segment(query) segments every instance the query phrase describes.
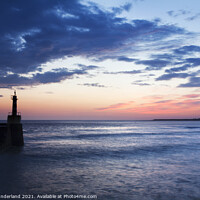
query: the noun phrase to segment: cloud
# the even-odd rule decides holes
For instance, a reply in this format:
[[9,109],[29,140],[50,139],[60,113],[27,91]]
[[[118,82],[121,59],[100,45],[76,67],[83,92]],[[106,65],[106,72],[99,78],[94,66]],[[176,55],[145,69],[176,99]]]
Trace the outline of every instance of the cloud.
[[187,94],[189,95],[184,95],[183,98],[196,98],[200,97],[200,95],[198,94]]
[[[188,72],[183,73],[183,71],[187,71],[189,69],[195,68],[199,66],[200,66],[200,58],[197,57],[187,57],[199,52],[200,52],[200,46],[192,45],[188,46],[183,46],[179,48],[174,49],[172,57],[171,58],[171,54],[167,54],[166,57],[166,68],[169,64],[170,68],[165,70],[165,73],[156,79],[157,81],[162,80],[170,80],[174,78],[185,78],[195,76],[200,72],[198,71],[197,71],[191,74]],[[162,54],[158,55],[160,54],[152,56],[158,59],[159,59],[160,55],[163,59],[163,55]],[[194,84],[189,84],[189,83],[184,86],[190,87],[188,86]],[[146,70],[152,69],[151,68],[151,67],[146,68]],[[188,56],[186,57],[188,58],[184,58],[184,56]],[[163,65],[164,66],[165,66],[165,62]],[[162,69],[162,65],[160,66]],[[182,86],[185,84],[181,85]]]
[[114,55],[116,56],[105,55],[107,56],[103,56],[96,58],[93,59],[94,61],[99,62],[109,59],[114,60],[128,62],[133,62],[137,60],[137,59],[132,58],[125,56],[120,56]]
[[179,16],[182,16],[190,14],[192,12],[185,10],[181,10],[175,11],[171,10],[167,12],[168,15],[175,18]]
[[37,83],[43,83],[41,84],[52,83],[61,82],[63,80],[72,78],[75,75],[81,75],[86,74],[88,73],[84,70],[81,70],[77,69],[79,70],[68,71],[65,69],[61,69],[59,70],[46,72],[42,74],[38,73],[35,75],[34,75],[32,79]]
[[184,84],[180,84],[179,87],[200,87],[200,77],[191,77],[189,80],[189,82]]
[[200,13],[198,13],[190,17],[186,18],[186,20],[191,21],[198,19],[200,17]]
[[141,80],[137,80],[132,83],[133,85],[144,86],[149,86],[150,84],[149,83],[145,83]]
[[151,55],[151,58],[161,60],[170,60],[168,61],[173,60],[178,57],[173,53],[174,54],[169,53],[165,53],[163,54],[155,54]]
[[126,3],[126,4],[122,6],[124,10],[129,11],[130,11],[130,10],[132,6],[132,4],[130,3]]
[[[161,69],[161,68],[169,66],[170,68],[165,70],[166,73],[172,74],[175,72],[179,72],[188,70],[188,69],[200,66],[200,58],[191,56],[195,56],[196,53],[200,53],[200,46],[194,45],[186,45],[188,46],[184,46],[177,48],[169,49],[169,53],[161,54],[155,54],[151,55],[151,58],[155,58],[152,60],[149,61],[151,62],[144,63],[147,61],[139,61],[135,63],[144,64],[148,65],[147,70],[156,69]],[[159,64],[159,59],[162,62],[160,63]],[[157,62],[157,67],[152,67],[155,66],[156,66],[156,63]],[[155,65],[154,62],[156,60]],[[177,75],[173,75],[171,76],[175,76]],[[181,76],[183,75],[179,75],[177,76]],[[166,75],[169,76],[171,75]]]
[[170,114],[180,116],[181,113],[183,116],[183,111],[188,113],[192,113],[196,110],[196,106],[200,105],[200,99],[184,99],[177,98],[173,99],[174,100],[168,99],[159,101],[155,101],[155,99],[148,99],[148,101],[141,104],[134,103],[130,102],[126,102],[112,105],[102,108],[97,108],[98,111],[102,112],[110,110],[116,112],[120,114],[125,113],[131,113],[135,115],[137,115],[137,113],[150,114],[151,114],[151,117],[157,115],[157,116],[162,115],[168,115]]
[[147,83],[132,83],[132,84],[140,86],[149,86],[151,84]]
[[139,64],[140,64],[148,66],[146,69],[149,70],[158,70],[164,67],[165,67],[171,63],[170,61],[164,60],[155,59],[151,60],[140,60],[134,63]]
[[200,52],[200,46],[192,45],[188,45],[190,46],[184,46],[180,48],[174,50],[174,53],[177,54],[185,55],[190,53],[199,52]]
[[192,118],[193,118],[197,108],[200,104],[200,96],[199,94],[195,94],[191,93],[193,94],[181,95],[176,94],[172,95],[157,95],[145,96],[140,98],[134,102],[133,103],[129,102],[123,102],[100,108],[97,108],[98,111],[103,113],[109,111],[116,114],[117,115],[124,116],[122,115],[131,116],[135,116],[139,117],[142,113],[143,117],[144,115],[149,116],[149,119],[158,118],[188,118],[188,116]]
[[171,10],[166,13],[171,17],[178,18],[176,17],[190,15],[190,17],[188,17],[184,20],[192,21],[198,19],[200,17],[200,13],[197,13],[191,16],[191,12],[186,10],[181,10],[175,11]]
[[[197,70],[193,72],[188,72],[185,70],[192,69],[193,69],[200,66],[200,58],[190,57],[191,58],[181,59],[179,60],[181,61],[175,61],[171,64],[180,67],[171,67],[170,69],[166,69],[164,74],[160,76],[155,79],[157,81],[166,80],[170,80],[176,78],[180,78],[184,79],[189,77],[189,82],[184,84],[181,84],[177,87],[199,87],[200,85],[198,81],[199,81],[199,77],[195,77],[199,75],[200,71],[200,70]],[[179,54],[187,54],[184,52],[188,52],[186,50],[195,52],[199,51],[199,50],[198,46],[186,46],[182,48],[179,48],[180,51],[174,51],[177,52]],[[186,71],[186,72],[182,72],[182,71]]]
[[185,59],[185,61],[186,62],[192,65],[193,67],[200,66],[200,58],[189,58]]
[[156,79],[157,81],[166,80],[170,80],[174,78],[186,78],[190,76],[192,76],[187,73],[170,73],[168,74],[164,74],[157,78]]
[[86,83],[82,84],[78,84],[81,85],[89,87],[93,87],[106,88],[106,86],[98,83]]
[[119,7],[113,7],[112,9],[115,14],[120,14],[124,11],[128,11],[126,12],[130,11],[130,10],[132,6],[132,4],[131,3],[127,3]]
[[154,103],[159,104],[160,104],[172,102],[172,100],[161,100],[163,101],[158,101]]
[[200,99],[194,99],[196,100],[192,99],[186,99],[188,100],[184,100],[179,102],[175,102],[174,105],[179,106],[180,106],[184,107],[182,106],[187,107],[193,107],[191,106],[195,107],[196,110],[196,106],[200,104]]
[[135,102],[134,101],[130,101],[126,103],[120,103],[111,105],[107,107],[100,108],[96,108],[96,110],[103,111],[110,110],[121,109],[131,105]]
[[26,90],[28,88],[22,87],[16,87],[16,90]]
[[94,67],[90,69],[90,66],[87,66],[87,67],[79,69],[76,69],[69,71],[65,68],[57,69],[43,73],[37,73],[30,77],[27,77],[21,76],[17,74],[9,74],[6,76],[0,76],[0,88],[10,88],[14,86],[30,86],[42,84],[55,83],[60,82],[66,79],[70,79],[76,76],[88,74],[88,71],[92,69],[94,69]]
[[190,64],[186,64],[180,67],[176,67],[164,70],[166,71],[164,72],[170,73],[184,71],[191,67],[191,65]]
[[124,56],[120,56],[118,57],[117,58],[118,62],[119,61],[132,62],[136,60],[137,59],[129,58]]
[[[85,56],[87,57],[105,55],[109,52],[132,47],[127,47],[127,42],[133,42],[140,41],[140,43],[147,42],[159,41],[165,38],[178,34],[186,34],[185,30],[174,25],[159,25],[157,21],[139,20],[133,20],[129,22],[124,18],[116,16],[117,12],[112,12],[101,10],[96,4],[82,5],[78,0],[68,1],[62,1],[36,0],[32,1],[22,0],[1,1],[1,10],[1,18],[0,22],[1,28],[0,32],[2,36],[0,40],[1,47],[0,52],[0,69],[6,71],[10,71],[14,73],[21,73],[34,72],[40,65],[55,59],[62,58],[66,56]],[[128,11],[131,5],[127,4],[122,8]]]
[[143,72],[140,70],[132,70],[130,71],[126,71],[112,72],[104,72],[104,74],[138,74]]

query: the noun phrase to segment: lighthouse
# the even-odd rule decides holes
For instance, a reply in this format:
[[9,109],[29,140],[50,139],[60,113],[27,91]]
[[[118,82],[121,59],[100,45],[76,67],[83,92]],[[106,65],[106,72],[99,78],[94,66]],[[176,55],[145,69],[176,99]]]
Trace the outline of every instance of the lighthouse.
[[14,91],[14,95],[12,97],[11,95],[12,103],[12,113],[9,113],[7,120],[7,126],[8,130],[7,131],[8,137],[8,142],[13,146],[23,146],[24,144],[23,131],[21,121],[21,115],[18,111],[17,113],[17,98],[16,91]]
[[12,115],[15,116],[17,115],[17,100],[16,91],[14,91],[14,95],[10,98],[13,100],[12,111]]

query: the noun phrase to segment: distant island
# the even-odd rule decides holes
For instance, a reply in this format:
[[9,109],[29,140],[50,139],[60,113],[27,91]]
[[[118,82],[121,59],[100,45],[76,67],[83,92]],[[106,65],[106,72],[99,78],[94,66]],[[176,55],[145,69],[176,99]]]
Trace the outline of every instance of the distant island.
[[200,118],[193,118],[191,119],[153,119],[153,121],[200,121]]

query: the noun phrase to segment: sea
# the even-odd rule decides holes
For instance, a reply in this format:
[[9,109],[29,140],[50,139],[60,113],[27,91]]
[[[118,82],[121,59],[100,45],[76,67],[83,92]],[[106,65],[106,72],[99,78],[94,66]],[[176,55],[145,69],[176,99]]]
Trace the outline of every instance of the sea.
[[25,145],[21,148],[14,148],[0,153],[0,199],[88,199],[111,200],[200,200],[200,121],[58,121],[43,121],[23,121],[23,128]]

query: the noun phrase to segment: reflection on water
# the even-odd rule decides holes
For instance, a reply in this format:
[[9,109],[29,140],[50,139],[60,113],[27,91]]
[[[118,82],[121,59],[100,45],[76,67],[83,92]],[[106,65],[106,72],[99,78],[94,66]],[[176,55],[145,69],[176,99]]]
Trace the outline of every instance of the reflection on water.
[[0,153],[0,194],[94,194],[98,195],[98,199],[145,199],[162,199],[166,200],[173,199],[177,200],[184,199],[200,199],[200,193],[200,126],[199,122],[166,122],[122,121],[24,121],[24,130],[25,146],[20,149],[13,148],[8,152]]

